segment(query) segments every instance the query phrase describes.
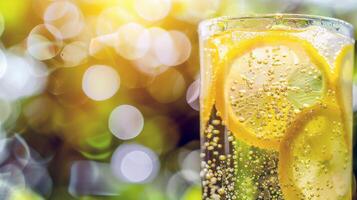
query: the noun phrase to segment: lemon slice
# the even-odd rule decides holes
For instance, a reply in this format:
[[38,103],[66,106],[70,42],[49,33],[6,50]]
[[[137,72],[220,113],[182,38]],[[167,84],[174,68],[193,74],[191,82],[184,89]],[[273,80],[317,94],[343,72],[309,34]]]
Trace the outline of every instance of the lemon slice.
[[257,36],[251,39],[247,39],[240,42],[232,48],[220,64],[217,72],[216,103],[217,109],[219,113],[229,129],[233,132],[236,138],[240,139],[251,145],[263,148],[278,150],[280,142],[284,135],[288,126],[292,123],[297,113],[305,108],[313,105],[320,101],[325,95],[329,84],[327,71],[330,68],[325,60],[311,44],[306,41],[283,32],[276,31]]
[[201,122],[204,126],[205,127],[211,115],[213,110],[213,106],[215,102],[215,83],[217,67],[216,69],[214,66],[218,65],[218,52],[217,50],[212,43],[212,41],[208,40],[205,45],[204,50],[206,52],[202,53],[203,58],[202,62],[202,67],[205,67],[200,71],[205,74],[201,74],[201,78],[200,102],[201,108],[200,106],[201,113],[200,111],[201,117],[200,115]]
[[[336,58],[335,64],[336,87],[336,91],[337,99],[339,104],[342,108],[343,119],[345,122],[348,133],[352,132],[353,120],[352,112],[353,108],[352,101],[353,97],[352,96],[353,73],[353,69],[354,45],[345,45],[340,52]],[[352,141],[352,138],[347,138],[347,141]],[[348,134],[345,136],[352,136],[352,134]],[[352,146],[350,143],[350,149]]]
[[278,167],[280,183],[285,199],[290,200],[304,199],[315,200],[347,200],[351,199],[351,157],[345,137],[346,131],[341,115],[340,109],[334,104],[324,106],[318,106],[300,113],[293,125],[289,128],[280,148],[279,163]]

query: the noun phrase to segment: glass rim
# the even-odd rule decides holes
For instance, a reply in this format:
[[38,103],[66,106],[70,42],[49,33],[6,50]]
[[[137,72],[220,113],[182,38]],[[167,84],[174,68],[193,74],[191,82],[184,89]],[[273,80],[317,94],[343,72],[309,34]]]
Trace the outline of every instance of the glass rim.
[[[281,17],[281,19],[302,20],[324,21],[335,23],[337,25],[344,28],[350,32],[350,34],[348,37],[354,38],[354,26],[350,23],[341,19],[336,18],[317,15],[303,14],[278,13],[272,13],[268,14],[258,14],[244,15],[235,17],[225,16],[208,19],[201,21],[198,26],[199,32],[208,26],[209,26],[222,22],[232,22],[244,20],[248,20],[269,19],[276,19],[277,17]],[[324,27],[323,23],[321,26]]]

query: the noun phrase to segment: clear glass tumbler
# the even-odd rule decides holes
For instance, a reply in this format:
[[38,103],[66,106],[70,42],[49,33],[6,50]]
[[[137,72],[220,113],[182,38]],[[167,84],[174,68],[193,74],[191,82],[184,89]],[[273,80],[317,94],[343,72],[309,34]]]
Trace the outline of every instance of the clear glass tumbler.
[[350,200],[352,196],[351,188],[352,180],[352,81],[354,48],[353,29],[351,25],[341,20],[316,16],[285,14],[274,14],[252,17],[230,18],[225,17],[208,20],[201,23],[199,28],[201,59],[201,86],[200,109],[203,200],[255,200],[259,199],[270,200]]

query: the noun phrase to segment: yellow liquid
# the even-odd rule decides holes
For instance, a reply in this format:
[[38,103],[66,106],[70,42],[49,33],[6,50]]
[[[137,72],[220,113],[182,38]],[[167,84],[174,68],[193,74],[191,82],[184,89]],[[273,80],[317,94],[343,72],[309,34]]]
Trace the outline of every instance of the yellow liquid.
[[312,27],[302,30],[284,30],[284,29],[254,32],[250,31],[232,30],[211,36],[203,42],[201,103],[202,171],[203,199],[221,199],[254,200],[258,199],[317,200],[347,200],[351,199],[352,161],[352,91],[353,41],[343,36],[318,27]]

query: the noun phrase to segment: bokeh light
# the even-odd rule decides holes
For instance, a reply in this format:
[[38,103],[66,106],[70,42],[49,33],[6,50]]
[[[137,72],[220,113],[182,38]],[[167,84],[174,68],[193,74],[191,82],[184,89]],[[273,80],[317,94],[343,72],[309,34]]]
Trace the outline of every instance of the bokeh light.
[[16,187],[12,189],[12,191],[7,197],[8,200],[30,200],[28,199],[35,200],[42,200],[44,199],[41,195],[37,194],[34,192],[25,188],[16,188]]
[[8,164],[1,167],[0,170],[1,177],[0,182],[0,192],[1,196],[5,199],[10,196],[13,191],[18,188],[24,188],[26,185],[25,177],[24,176],[21,168],[14,164]]
[[4,75],[6,71],[7,65],[6,57],[2,50],[0,48],[0,78]]
[[1,109],[0,116],[0,125],[6,121],[11,114],[12,110],[12,108],[10,107],[12,107],[10,102],[2,99],[0,99],[0,111]]
[[96,58],[106,58],[107,56],[106,52],[105,51],[103,55],[103,51],[107,49],[109,47],[113,47],[115,46],[117,34],[113,33],[112,34],[108,34],[95,37],[96,38],[91,39],[89,46],[89,55],[90,55]]
[[4,130],[5,130],[11,129],[16,126],[15,122],[16,122],[21,114],[21,104],[17,101],[8,100],[1,98],[0,99],[0,139],[4,137],[6,134]]
[[147,29],[145,29],[142,25],[135,23],[129,23],[124,25],[119,28],[117,34],[118,34],[116,39],[115,48],[118,54],[127,59],[132,60],[137,59],[145,55],[147,52],[149,48],[150,42],[150,35]]
[[200,180],[200,167],[201,169],[200,162],[200,150],[196,150],[187,154],[185,158],[183,160],[181,164],[182,171],[181,169],[182,176],[188,181],[198,184],[199,184]]
[[202,199],[201,190],[201,188],[199,184],[198,185],[194,185],[187,189],[184,194],[182,198],[182,200],[197,200]]
[[189,188],[191,184],[186,180],[184,178],[180,172],[177,172],[169,178],[169,179],[166,186],[166,194],[169,198],[170,199],[180,199],[188,188]]
[[32,29],[27,39],[27,49],[30,54],[31,55],[35,58],[39,60],[46,60],[50,59],[54,57],[59,53],[63,43],[61,34],[57,28],[51,25],[45,25],[41,24],[43,25],[39,25]]
[[46,166],[40,164],[34,163],[30,165],[27,165],[23,172],[26,182],[26,186],[30,188],[37,193],[44,197],[49,197],[52,191],[53,187],[53,183]]
[[156,154],[149,149],[143,146],[135,144],[126,144],[120,146],[114,153],[111,160],[111,167],[112,171],[116,177],[120,180],[135,183],[140,183],[149,182],[156,177],[159,170],[160,165]]
[[174,47],[176,51],[177,57],[176,55],[176,60],[173,65],[174,66],[180,65],[181,64],[185,62],[189,57],[191,53],[191,49],[192,49],[191,43],[187,35],[182,32],[173,30],[175,31],[170,31],[169,33],[171,37],[174,42]]
[[[84,27],[83,15],[76,5],[72,3],[69,1],[54,1],[53,3],[48,6],[44,14],[44,20],[47,28],[48,27],[56,27],[59,31],[64,39],[71,38],[77,35],[81,32]],[[52,32],[53,29],[52,28],[48,30]]]
[[135,0],[135,8],[137,12],[140,16],[146,20],[151,21],[155,21],[160,20],[166,17],[168,14],[171,8],[171,0]]
[[65,45],[60,55],[64,62],[66,67],[71,67],[76,66],[83,63],[87,57],[88,55],[88,48],[85,42],[77,41],[69,44]]
[[106,163],[102,163],[88,160],[84,160],[82,161],[78,161],[74,162],[71,166],[70,175],[70,179],[68,189],[69,193],[74,196],[77,197],[89,195],[106,196],[112,196],[117,195],[118,191],[115,187],[118,182],[114,178],[113,174],[111,172],[110,165]]
[[148,50],[144,56],[140,58],[133,61],[136,67],[141,71],[147,74],[155,76],[167,70],[169,66],[168,66],[161,62],[157,54],[156,55],[155,42],[161,39],[164,35],[167,35],[167,31],[161,28],[157,27],[153,27],[148,29],[148,31],[150,35],[150,46]]
[[[24,57],[9,53],[6,54],[7,62],[8,66],[4,74],[2,78],[0,78],[0,98],[8,100],[14,100],[23,97],[34,95],[42,92],[46,86],[47,78],[46,73],[40,73],[40,75],[36,74],[38,72],[36,66],[33,65]],[[41,71],[41,69],[38,70]]]
[[31,159],[30,149],[28,145],[24,139],[20,136],[19,135],[15,135],[10,141],[10,150],[13,156],[16,160],[19,165],[18,166],[22,168],[23,168],[26,166],[27,166]]
[[[179,99],[183,94],[186,88],[186,82],[183,76],[178,70],[174,69],[169,69],[155,78],[151,85],[148,86],[148,90],[151,96],[157,101],[161,103],[170,103],[175,101]],[[167,84],[162,84],[162,83],[166,83]]]
[[188,88],[186,95],[186,100],[187,102],[194,110],[199,111],[199,105],[200,87],[200,81],[199,79],[195,81],[191,83],[191,84]]
[[143,128],[144,124],[144,119],[142,114],[136,107],[129,105],[121,105],[114,109],[111,113],[109,119],[109,123],[108,121],[110,131],[118,138],[124,140],[128,140],[134,138],[139,135]]
[[181,64],[187,60],[191,52],[191,44],[189,40],[186,35],[178,31],[171,31],[169,32],[164,32],[158,37],[153,41],[155,50],[155,53],[159,61],[163,64],[169,66],[175,66]]
[[18,190],[32,189],[29,191],[34,191],[44,197],[48,197],[52,190],[52,178],[50,177],[46,166],[38,152],[31,148],[21,136],[16,134],[15,136],[7,138],[0,139],[0,150],[1,148],[0,157],[0,195],[1,199],[11,199],[14,195],[17,196]]
[[44,97],[39,97],[34,99],[23,107],[23,112],[30,127],[35,129],[41,132],[45,131],[49,131],[52,124],[50,120],[51,120],[51,111],[54,106],[54,104],[52,100],[48,97],[42,96]]
[[102,65],[94,65],[87,69],[83,76],[82,83],[82,87],[85,94],[90,98],[97,101],[102,101],[111,98],[118,90],[120,86],[120,78],[117,72],[112,68],[108,66]]

